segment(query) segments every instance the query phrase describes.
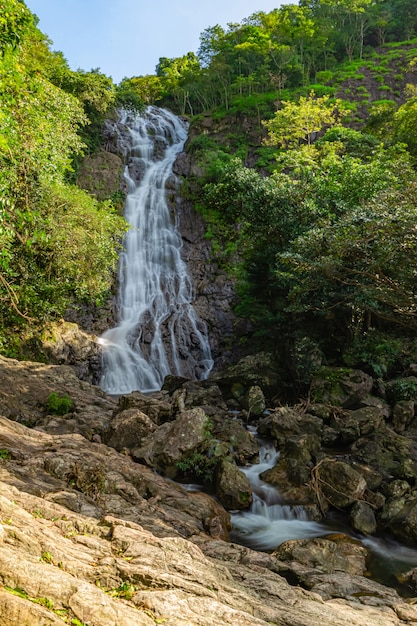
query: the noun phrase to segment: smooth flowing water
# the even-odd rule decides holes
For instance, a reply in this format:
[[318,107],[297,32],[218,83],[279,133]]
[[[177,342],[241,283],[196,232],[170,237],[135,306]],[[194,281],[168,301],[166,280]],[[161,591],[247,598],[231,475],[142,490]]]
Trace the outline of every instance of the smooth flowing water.
[[393,540],[385,537],[363,536],[353,531],[346,522],[339,517],[329,518],[319,522],[310,520],[307,512],[302,505],[289,505],[284,503],[277,489],[261,480],[260,474],[276,465],[279,455],[271,444],[261,442],[259,463],[246,468],[241,468],[247,476],[253,491],[253,500],[250,510],[236,513],[231,516],[232,526],[232,540],[257,550],[272,551],[285,541],[293,539],[302,539],[325,536],[335,532],[340,532],[360,540],[369,552],[368,567],[374,579],[384,584],[394,587],[407,596],[410,591],[406,585],[401,585],[397,578],[401,573],[417,567],[417,549],[399,544]]
[[237,513],[232,515],[233,539],[258,550],[273,550],[286,540],[322,536],[331,532],[329,526],[310,520],[306,511],[301,505],[292,505],[284,504],[277,489],[261,480],[260,474],[276,465],[279,455],[272,445],[265,444],[260,447],[260,463],[246,468],[241,468],[248,478],[253,492],[253,500],[250,510]]
[[186,265],[181,256],[182,239],[167,200],[167,183],[175,189],[175,182],[172,172],[173,164],[187,137],[187,125],[168,111],[150,106],[141,117],[122,111],[115,128],[119,138],[120,151],[125,154],[126,163],[124,173],[128,188],[125,210],[125,216],[130,225],[124,244],[124,250],[120,257],[119,270],[118,325],[104,333],[100,340],[103,347],[102,377],[99,385],[109,394],[122,394],[137,390],[147,392],[160,389],[166,375],[175,374],[194,379],[206,379],[213,363],[205,324],[199,319],[193,307],[193,291]]

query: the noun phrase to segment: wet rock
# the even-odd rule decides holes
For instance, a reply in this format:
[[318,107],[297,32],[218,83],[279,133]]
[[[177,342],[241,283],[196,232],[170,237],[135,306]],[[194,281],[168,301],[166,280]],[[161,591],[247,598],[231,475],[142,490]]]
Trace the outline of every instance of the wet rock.
[[297,437],[290,437],[285,443],[280,456],[279,463],[285,467],[287,478],[292,483],[299,486],[307,484],[309,482],[316,455],[320,448],[320,439],[314,434],[305,434]]
[[259,452],[259,446],[255,436],[246,429],[240,420],[228,417],[213,424],[212,433],[213,436],[228,444],[229,452],[238,465],[244,465],[250,462],[254,462],[258,458]]
[[248,509],[252,501],[252,490],[248,479],[244,473],[233,463],[226,459],[222,459],[216,472],[215,484],[217,497],[226,509],[231,510],[241,510]]
[[333,506],[337,508],[343,509],[347,508],[359,500],[363,499],[367,485],[365,480],[362,475],[351,467],[347,463],[328,458],[321,461],[315,469],[316,486],[320,497],[325,499]]
[[369,395],[373,386],[373,378],[360,370],[353,370],[344,368],[322,367],[318,370],[311,383],[310,394],[314,402],[324,403],[351,409],[359,408],[360,402]]
[[305,507],[308,506],[310,511],[313,511],[312,518],[316,519],[320,519],[322,515],[316,506],[316,499],[315,494],[309,483],[305,484],[294,484],[288,477],[286,462],[280,459],[274,467],[264,472],[260,475],[261,479],[269,484],[274,486],[278,489],[283,501],[293,504],[301,504]]
[[349,519],[350,523],[355,530],[365,535],[371,535],[375,533],[377,528],[377,524],[374,512],[369,504],[360,500],[359,502],[354,503],[350,512]]

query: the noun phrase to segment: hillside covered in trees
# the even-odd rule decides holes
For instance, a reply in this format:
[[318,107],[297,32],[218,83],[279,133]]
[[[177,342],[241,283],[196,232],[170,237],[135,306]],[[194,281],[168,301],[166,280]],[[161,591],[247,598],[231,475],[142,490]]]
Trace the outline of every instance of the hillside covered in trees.
[[71,72],[62,53],[52,51],[48,38],[37,29],[36,18],[20,0],[0,0],[0,212],[0,350],[7,355],[21,356],[23,342],[37,333],[44,322],[62,316],[73,301],[102,301],[109,291],[125,222],[117,213],[118,195],[99,201],[75,185],[80,159],[100,147],[102,123],[120,105],[137,109],[153,103],[189,117],[191,126],[187,150],[196,167],[180,190],[204,216],[215,257],[237,281],[240,299],[237,314],[251,320],[253,331],[248,344],[267,345],[279,351],[288,379],[302,390],[316,361],[362,368],[379,378],[403,371],[404,364],[417,361],[417,295],[415,278],[417,265],[417,7],[414,0],[321,0],[285,4],[269,13],[257,12],[239,24],[209,26],[201,35],[200,49],[175,59],[161,58],[154,75],[131,77],[116,85],[98,70]]

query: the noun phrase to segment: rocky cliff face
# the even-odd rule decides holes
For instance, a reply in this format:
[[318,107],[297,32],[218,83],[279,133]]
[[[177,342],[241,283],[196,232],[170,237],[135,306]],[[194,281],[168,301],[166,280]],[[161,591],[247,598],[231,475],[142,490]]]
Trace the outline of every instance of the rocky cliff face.
[[[114,399],[90,384],[80,381],[69,366],[19,362],[0,358],[0,623],[9,626],[80,623],[92,626],[126,626],[162,623],[173,626],[216,626],[220,624],[314,626],[319,622],[331,626],[397,626],[417,623],[417,609],[394,591],[366,578],[365,549],[337,537],[287,543],[269,555],[229,542],[230,515],[218,502],[205,493],[193,493],[156,472],[151,467],[165,467],[200,439],[200,418],[209,417],[216,435],[243,452],[241,463],[255,454],[249,442],[239,437],[234,420],[227,419],[227,407],[216,383],[193,383],[178,379],[167,380],[164,391],[148,396],[136,393]],[[50,401],[51,393],[73,399],[64,416]],[[221,385],[230,386],[239,374],[235,369]],[[134,461],[136,445],[136,458],[146,453],[150,467]],[[181,421],[185,442],[174,431]],[[157,432],[164,434],[165,446],[158,446]],[[197,427],[183,430],[188,418]],[[292,587],[285,578],[298,583]]]

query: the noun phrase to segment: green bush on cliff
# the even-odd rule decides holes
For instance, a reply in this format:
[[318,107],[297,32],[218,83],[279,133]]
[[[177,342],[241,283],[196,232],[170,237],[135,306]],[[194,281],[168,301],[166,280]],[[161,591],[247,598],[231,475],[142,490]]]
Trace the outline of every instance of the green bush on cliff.
[[45,409],[48,414],[59,415],[65,415],[72,411],[74,403],[71,397],[67,394],[63,394],[61,395],[56,392],[52,392],[48,397],[45,404]]

